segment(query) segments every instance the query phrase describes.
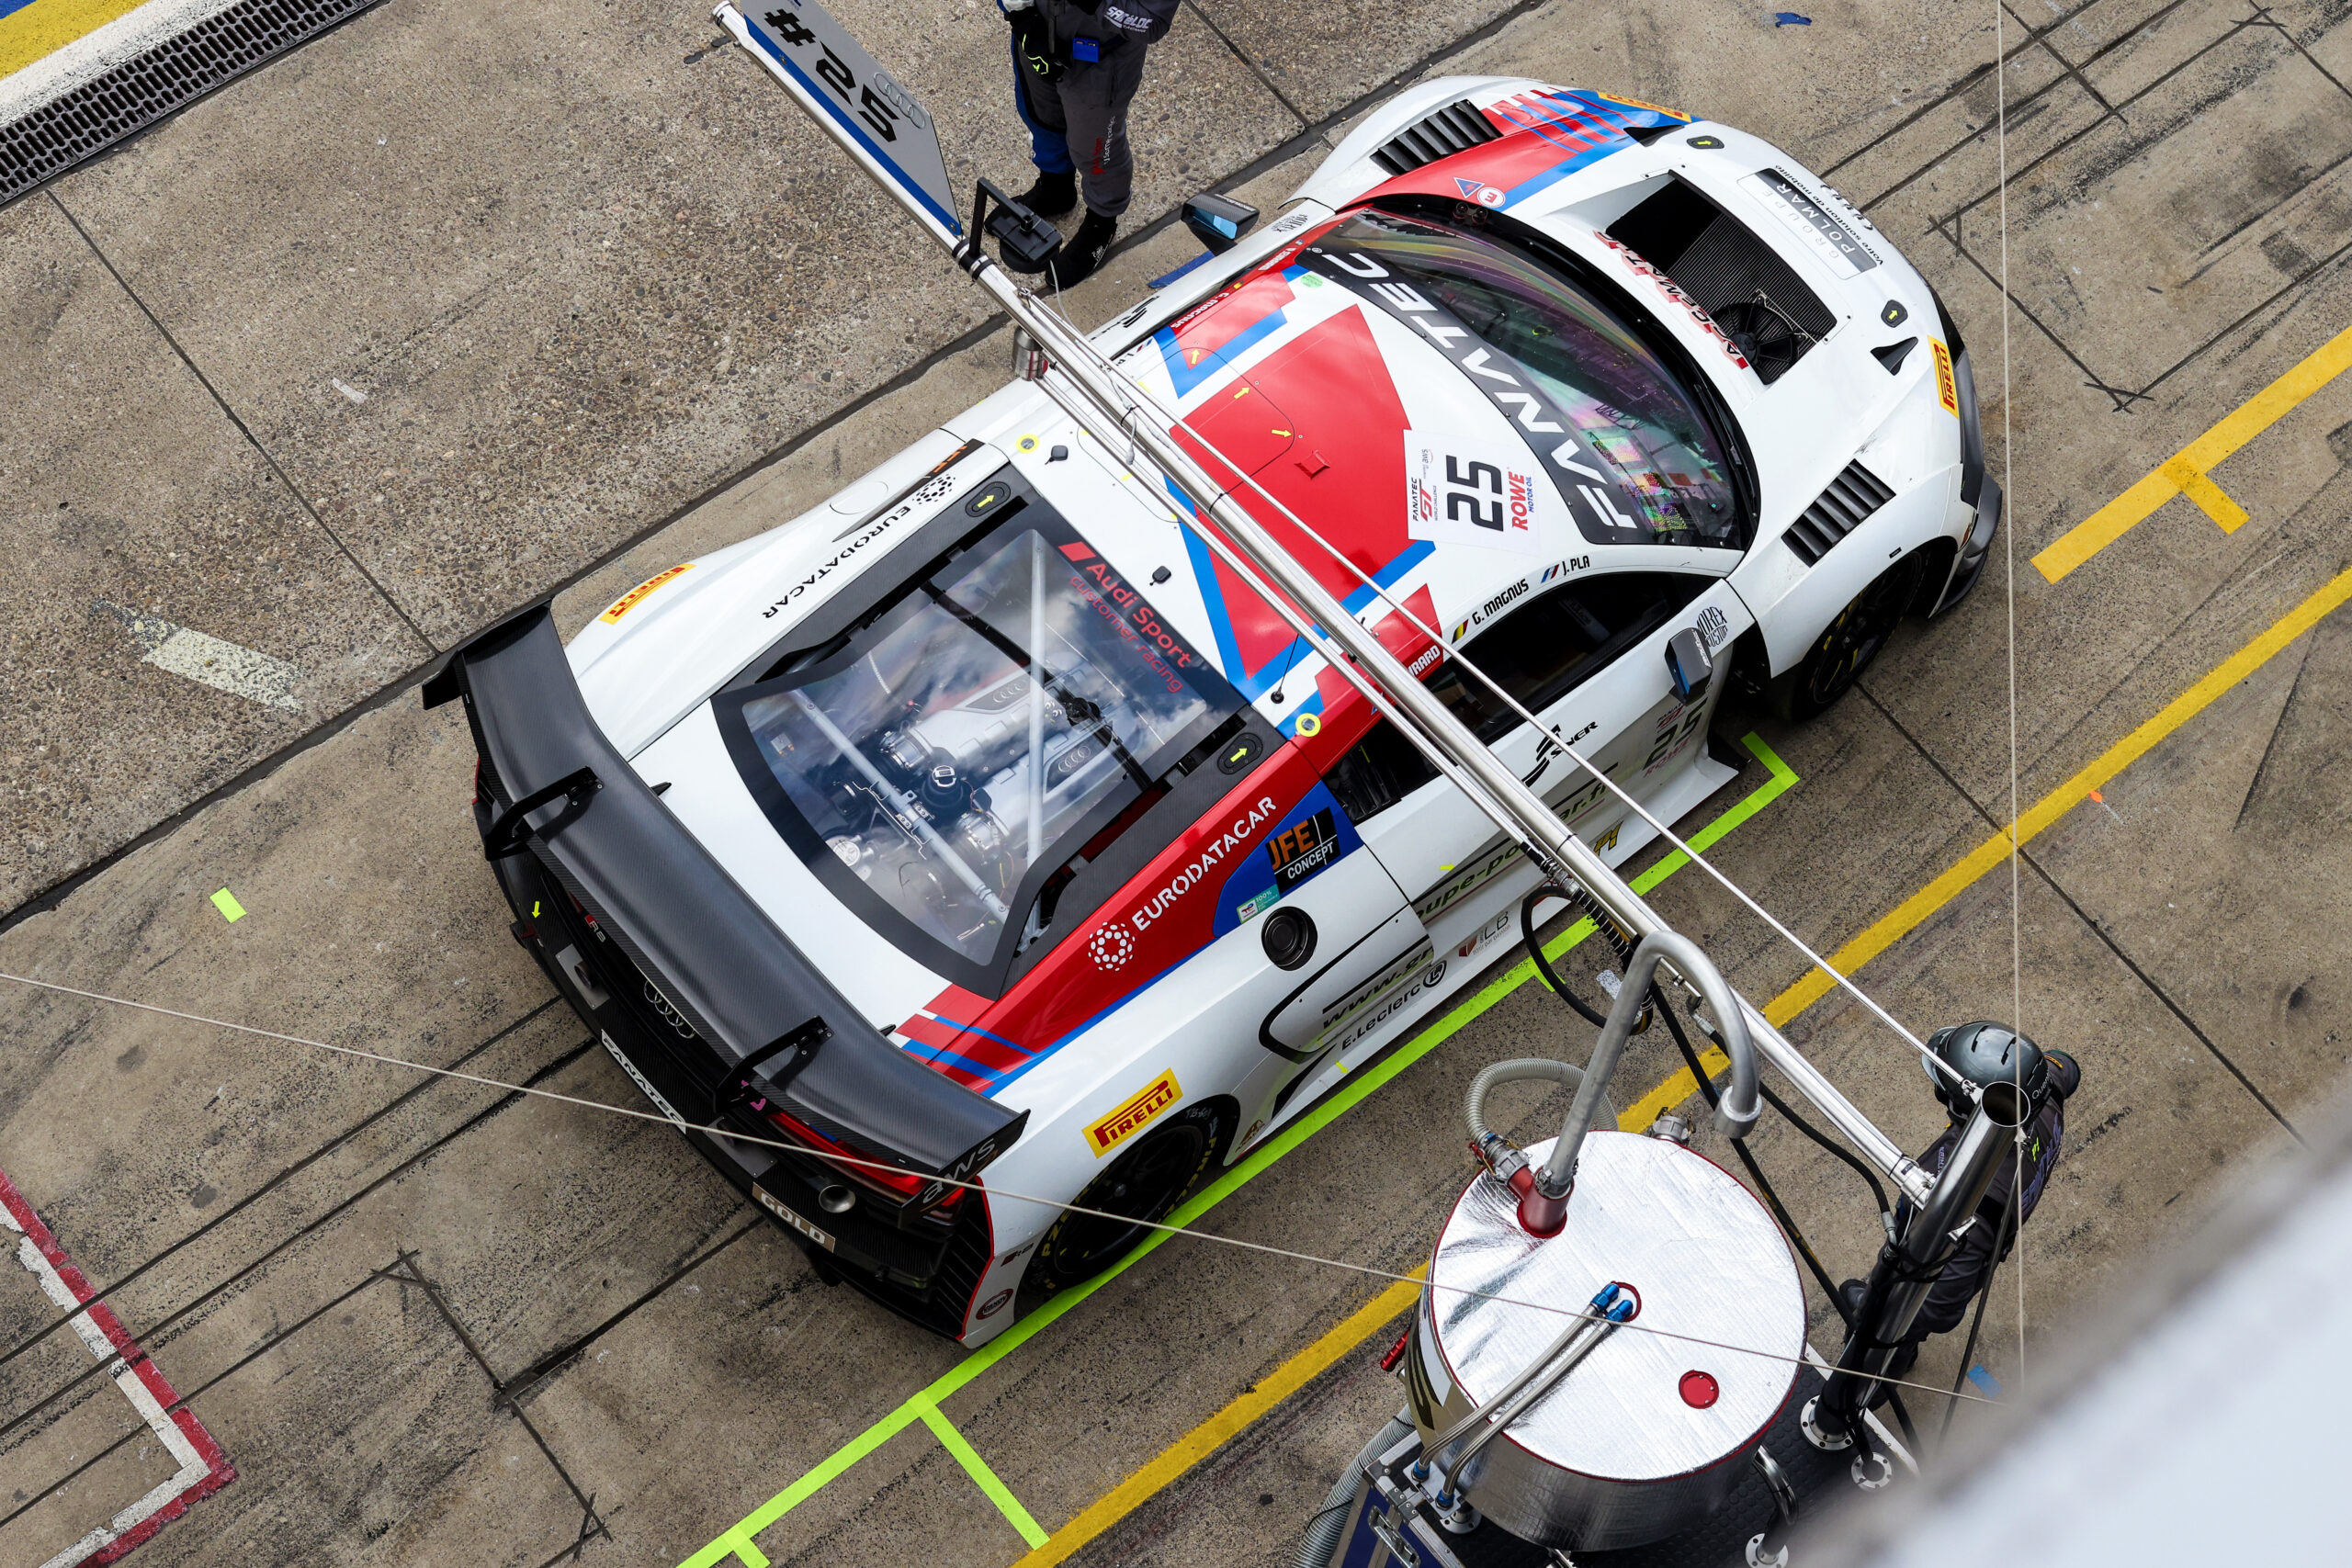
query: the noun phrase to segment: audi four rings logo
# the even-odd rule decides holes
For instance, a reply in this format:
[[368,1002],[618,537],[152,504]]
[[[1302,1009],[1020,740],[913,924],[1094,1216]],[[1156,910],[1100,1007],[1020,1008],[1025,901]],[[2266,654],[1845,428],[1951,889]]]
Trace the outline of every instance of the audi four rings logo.
[[1106,925],[1098,931],[1089,942],[1089,952],[1096,965],[1106,972],[1117,970],[1129,961],[1134,952],[1135,940],[1125,928],[1120,925]]
[[644,987],[646,999],[681,1037],[693,1038],[695,1034],[693,1027],[660,990],[648,980]]

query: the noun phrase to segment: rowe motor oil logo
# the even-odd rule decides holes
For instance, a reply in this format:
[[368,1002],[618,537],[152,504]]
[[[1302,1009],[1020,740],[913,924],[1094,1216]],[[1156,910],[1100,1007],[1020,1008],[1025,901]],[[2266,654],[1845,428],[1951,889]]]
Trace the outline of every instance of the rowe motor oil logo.
[[1090,1147],[1098,1159],[1181,1099],[1182,1092],[1171,1070],[1163,1072],[1146,1088],[1086,1130]]

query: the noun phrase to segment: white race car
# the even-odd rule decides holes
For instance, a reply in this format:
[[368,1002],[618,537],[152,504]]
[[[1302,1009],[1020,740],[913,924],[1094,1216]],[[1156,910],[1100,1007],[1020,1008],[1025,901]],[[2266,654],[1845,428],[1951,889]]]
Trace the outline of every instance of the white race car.
[[[1187,502],[1123,443],[1082,432],[1033,386],[1017,381],[803,517],[632,589],[563,650],[543,609],[476,638],[427,689],[429,702],[464,694],[483,762],[478,818],[523,940],[646,1094],[818,1261],[927,1326],[975,1345],[1012,1322],[1019,1303],[1097,1272],[1197,1186],[1399,1037],[1487,964],[1536,871],[1179,518]],[[1962,340],[1928,287],[1856,209],[1779,150],[1731,129],[1604,94],[1519,80],[1452,78],[1403,93],[1351,135],[1265,231],[1230,244],[1093,335],[1127,375],[1181,414],[1176,439],[1252,476],[1238,501],[1612,863],[1655,836],[1564,744],[1670,822],[1733,776],[1706,744],[1727,671],[1742,671],[1793,718],[1835,702],[1906,614],[1940,615],[1977,581],[1998,518]],[[1442,655],[1463,653],[1544,721],[1529,726]],[[713,1122],[789,1147],[710,1136]]]

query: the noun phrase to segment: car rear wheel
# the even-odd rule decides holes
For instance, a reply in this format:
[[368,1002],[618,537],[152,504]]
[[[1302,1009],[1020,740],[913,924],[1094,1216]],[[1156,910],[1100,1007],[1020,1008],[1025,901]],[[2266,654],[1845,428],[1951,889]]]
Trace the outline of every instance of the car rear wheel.
[[1150,1130],[1073,1199],[1074,1207],[1099,1213],[1065,1212],[1047,1228],[1023,1283],[1032,1297],[1046,1296],[1094,1276],[1127,1254],[1150,1234],[1150,1225],[1162,1221],[1207,1179],[1229,1138],[1233,1116],[1222,1101],[1192,1106]]
[[1845,694],[1881,652],[1918,590],[1922,558],[1916,553],[1896,563],[1868,586],[1830,622],[1798,665],[1771,682],[1772,706],[1782,718],[1801,722],[1818,716]]

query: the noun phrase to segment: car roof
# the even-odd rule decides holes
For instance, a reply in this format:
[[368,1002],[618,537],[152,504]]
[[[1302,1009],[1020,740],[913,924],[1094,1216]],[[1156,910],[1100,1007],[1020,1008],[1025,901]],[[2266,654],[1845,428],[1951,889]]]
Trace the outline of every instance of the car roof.
[[[1521,430],[1465,372],[1420,335],[1301,259],[1345,215],[1310,230],[1216,296],[1159,329],[1122,356],[1121,368],[1185,418],[1174,434],[1319,582],[1358,616],[1376,621],[1390,614],[1381,596],[1416,600],[1416,617],[1444,633],[1499,592],[1559,578],[1569,563],[1604,550],[1619,565],[1729,571],[1738,552],[1645,544],[1595,545],[1577,529]],[[1313,691],[1316,660],[1282,615],[1190,533],[1185,548],[1208,631],[1227,678],[1254,701],[1297,670]],[[1418,503],[1415,451],[1488,456],[1503,472],[1514,525],[1493,546],[1414,536],[1408,508]]]

